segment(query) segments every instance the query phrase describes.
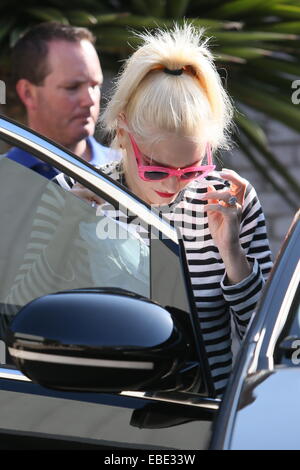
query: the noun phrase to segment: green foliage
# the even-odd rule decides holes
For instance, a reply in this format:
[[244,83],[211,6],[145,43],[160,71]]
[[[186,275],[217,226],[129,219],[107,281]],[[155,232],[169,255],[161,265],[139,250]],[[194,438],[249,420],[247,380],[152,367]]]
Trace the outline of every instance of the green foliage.
[[[108,65],[117,72],[121,60],[127,57],[137,43],[137,39],[133,38],[132,30],[151,29],[157,26],[171,27],[175,19],[179,23],[190,21],[196,25],[206,28],[206,34],[215,38],[210,42],[221,74],[225,68],[228,78],[228,88],[237,108],[236,119],[237,128],[236,140],[254,166],[264,175],[292,206],[298,206],[300,190],[298,181],[284,167],[284,156],[279,160],[270,151],[267,140],[258,125],[239,112],[240,105],[244,104],[270,116],[300,133],[300,117],[299,106],[292,103],[292,82],[300,78],[300,0],[126,0],[44,0],[42,4],[36,0],[26,0],[21,4],[15,0],[2,0],[0,6],[0,73],[8,62],[9,48],[27,28],[41,21],[54,20],[90,28],[97,37],[97,43],[104,67]],[[268,165],[288,184],[290,191],[288,197],[276,178],[272,179],[268,170]],[[261,156],[259,160],[254,154],[253,149]]]

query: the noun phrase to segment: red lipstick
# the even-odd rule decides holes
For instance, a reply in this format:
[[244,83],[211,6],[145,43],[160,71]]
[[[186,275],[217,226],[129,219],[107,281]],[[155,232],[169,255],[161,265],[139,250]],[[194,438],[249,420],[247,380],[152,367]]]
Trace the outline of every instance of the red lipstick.
[[165,198],[169,198],[173,197],[176,193],[166,193],[160,192],[155,190],[155,191],[160,197]]

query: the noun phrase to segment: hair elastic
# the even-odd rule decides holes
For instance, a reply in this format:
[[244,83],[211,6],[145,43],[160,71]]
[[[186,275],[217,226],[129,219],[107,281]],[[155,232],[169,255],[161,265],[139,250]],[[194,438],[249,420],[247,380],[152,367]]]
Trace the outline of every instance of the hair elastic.
[[167,68],[164,68],[163,71],[168,74],[173,75],[174,75],[178,76],[182,74],[184,69],[183,68],[179,69],[171,70]]

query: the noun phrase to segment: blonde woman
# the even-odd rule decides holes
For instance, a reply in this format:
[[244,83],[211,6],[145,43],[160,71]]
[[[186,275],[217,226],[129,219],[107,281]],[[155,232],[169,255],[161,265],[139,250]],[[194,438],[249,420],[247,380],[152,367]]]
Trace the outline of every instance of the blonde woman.
[[[159,208],[170,221],[178,226],[184,242],[199,320],[217,394],[223,394],[232,366],[232,340],[241,340],[252,316],[266,278],[271,268],[271,260],[263,213],[255,191],[249,183],[231,170],[215,171],[212,155],[217,149],[228,148],[232,111],[231,103],[223,87],[207,46],[199,31],[187,25],[168,31],[159,30],[152,34],[142,34],[143,43],[128,60],[118,78],[113,95],[102,118],[106,128],[112,137],[114,147],[119,148],[123,154],[123,160],[106,165],[102,170],[126,186],[144,201]],[[57,182],[86,200],[97,202],[97,197],[64,175],[58,175]]]
[[[148,203],[159,207],[166,217],[180,229],[185,245],[191,279],[201,327],[217,394],[223,394],[232,366],[233,348],[232,343],[239,344],[251,319],[263,286],[272,265],[263,212],[254,189],[246,180],[232,170],[214,171],[212,152],[229,147],[229,137],[233,111],[231,102],[222,84],[213,62],[212,56],[199,30],[189,25],[182,27],[175,26],[172,31],[157,30],[154,34],[142,34],[143,43],[127,61],[117,80],[113,94],[102,117],[103,122],[113,141],[112,145],[123,151],[123,161],[109,164],[102,169]],[[80,196],[92,200],[93,196],[76,184],[72,190]]]

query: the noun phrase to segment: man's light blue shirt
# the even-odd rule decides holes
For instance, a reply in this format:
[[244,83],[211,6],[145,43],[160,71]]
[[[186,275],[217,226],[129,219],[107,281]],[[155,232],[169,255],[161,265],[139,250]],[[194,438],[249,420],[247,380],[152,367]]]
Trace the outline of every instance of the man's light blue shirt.
[[[53,178],[60,172],[49,164],[38,159],[38,158],[23,150],[15,147],[10,150],[7,154],[6,157],[11,159],[22,165],[35,171],[48,179]],[[120,159],[120,155],[117,151],[104,146],[101,143],[97,142],[95,138],[91,136],[87,138],[87,142],[90,148],[91,154],[91,158],[89,162],[91,164],[98,167],[107,163]]]

